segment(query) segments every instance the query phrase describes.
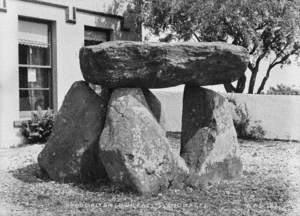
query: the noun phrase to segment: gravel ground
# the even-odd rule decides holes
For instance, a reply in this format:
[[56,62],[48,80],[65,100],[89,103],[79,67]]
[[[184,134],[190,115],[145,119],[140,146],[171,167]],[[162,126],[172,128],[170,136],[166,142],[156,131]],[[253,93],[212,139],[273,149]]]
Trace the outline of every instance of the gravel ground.
[[[52,181],[38,178],[39,170],[36,161],[37,156],[44,145],[34,145],[11,149],[0,149],[0,215],[103,215],[219,215],[290,215],[296,216],[300,215],[300,143],[294,143],[274,141],[257,142],[240,140],[241,146],[241,152],[244,168],[241,178],[231,181],[226,181],[208,188],[196,190],[189,189],[183,190],[170,190],[156,196],[143,197],[121,191],[117,188],[107,183],[101,183],[94,185],[59,184]],[[175,138],[170,138],[171,142],[176,149],[179,144],[179,140]]]

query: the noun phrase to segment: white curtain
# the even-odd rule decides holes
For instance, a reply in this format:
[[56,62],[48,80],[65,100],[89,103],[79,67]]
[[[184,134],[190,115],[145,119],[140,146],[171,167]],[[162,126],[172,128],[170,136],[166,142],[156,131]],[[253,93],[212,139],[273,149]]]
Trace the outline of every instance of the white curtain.
[[27,21],[19,20],[18,26],[19,32],[19,37],[18,35],[19,42],[20,44],[33,46],[44,47],[48,47],[48,25],[46,24]]

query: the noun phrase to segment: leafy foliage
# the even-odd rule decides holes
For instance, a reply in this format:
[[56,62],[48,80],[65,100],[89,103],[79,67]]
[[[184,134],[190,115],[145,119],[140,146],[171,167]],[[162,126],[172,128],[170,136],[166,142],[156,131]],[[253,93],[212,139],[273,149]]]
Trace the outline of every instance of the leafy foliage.
[[45,112],[44,112],[39,108],[36,112],[32,112],[32,115],[31,120],[23,122],[21,128],[21,134],[25,137],[29,144],[30,143],[45,143],[50,135],[52,130],[54,120],[54,116],[53,111],[50,110],[50,109]]
[[280,84],[275,87],[270,87],[268,91],[267,90],[266,94],[277,95],[300,95],[300,90],[295,89],[291,87],[287,86],[283,84]]
[[[249,52],[251,59],[248,68],[251,72],[248,93],[254,93],[254,88],[260,64],[263,59],[269,59],[269,64],[265,76],[256,93],[261,93],[270,75],[270,73],[275,66],[289,64],[292,56],[298,56],[300,52],[300,44],[298,40],[300,20],[300,3],[295,0],[194,0],[163,0],[159,1],[155,0],[145,0],[143,6],[144,25],[151,30],[154,34],[158,34],[162,32],[169,31],[179,40],[188,40],[193,39],[197,41],[222,41],[245,47]],[[224,86],[228,92],[243,92],[245,88],[246,78],[244,75],[238,82],[236,87],[228,83]]]
[[265,137],[265,132],[261,125],[260,126],[260,121],[254,121],[254,122],[250,124],[250,118],[248,109],[246,105],[244,104],[239,104],[232,98],[228,98],[228,101],[234,105],[234,111],[238,118],[234,118],[234,126],[236,130],[238,138],[254,140],[261,140]]

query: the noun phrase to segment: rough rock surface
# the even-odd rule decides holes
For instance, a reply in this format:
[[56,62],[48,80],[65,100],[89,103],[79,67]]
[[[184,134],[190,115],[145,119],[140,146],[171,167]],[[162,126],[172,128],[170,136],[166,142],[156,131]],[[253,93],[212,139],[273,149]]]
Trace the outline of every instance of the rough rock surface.
[[154,194],[163,189],[168,188],[174,179],[175,167],[181,162],[176,162],[166,137],[164,131],[158,123],[151,112],[141,89],[129,88],[118,88],[113,91],[109,102],[105,126],[101,135],[99,144],[100,148],[100,156],[109,177],[112,181],[141,194]]
[[207,85],[221,84],[234,81],[244,74],[248,64],[249,58],[247,50],[241,47],[219,42],[207,43],[208,42],[198,43],[190,43],[186,42],[182,43],[149,43],[126,41],[111,41],[95,46],[84,47],[80,51],[80,64],[84,79],[89,82],[106,86],[110,88],[121,87],[135,87],[158,88],[174,86],[186,83],[188,84]]
[[86,182],[98,180],[107,176],[104,168],[98,156],[98,143],[101,132],[104,126],[107,106],[110,93],[104,88],[99,96],[90,88],[86,82],[82,81],[79,81],[74,83],[68,92],[56,117],[52,133],[45,147],[39,155],[38,160],[40,167],[48,174],[51,179],[62,182]]
[[216,182],[222,179],[229,179],[240,175],[242,168],[242,164],[239,155],[239,148],[236,133],[228,104],[224,97],[210,90],[196,86],[191,86],[187,85],[184,90],[182,124],[181,150],[180,154],[194,175],[190,174],[190,179],[193,185],[204,184]]

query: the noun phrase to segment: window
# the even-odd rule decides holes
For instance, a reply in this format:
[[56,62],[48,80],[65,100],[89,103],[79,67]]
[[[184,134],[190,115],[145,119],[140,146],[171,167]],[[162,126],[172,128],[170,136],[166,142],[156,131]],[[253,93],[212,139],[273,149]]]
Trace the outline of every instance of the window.
[[[106,41],[109,41],[110,39],[110,30],[106,30],[99,28],[95,27],[85,26],[84,31],[84,46],[87,46],[96,45]],[[89,83],[90,86],[97,94],[101,92],[101,86]]]
[[42,110],[53,109],[52,84],[52,74],[51,51],[51,28],[50,24],[29,21],[19,20],[19,33],[18,37],[19,41],[19,95],[20,102],[19,105],[20,111],[32,111],[41,108]]
[[85,46],[96,45],[103,42],[111,40],[110,39],[110,31],[108,30],[104,30],[100,28],[93,27],[87,26],[85,26],[84,39],[84,44]]

